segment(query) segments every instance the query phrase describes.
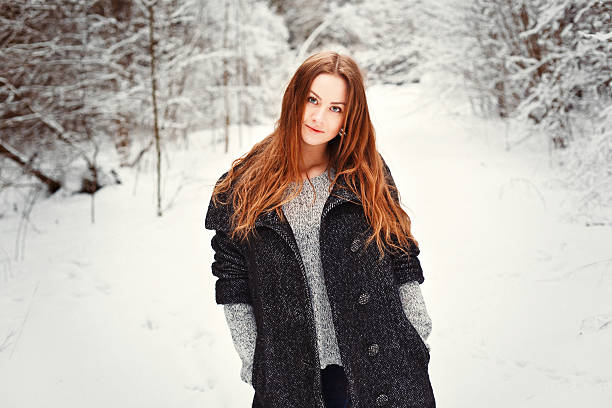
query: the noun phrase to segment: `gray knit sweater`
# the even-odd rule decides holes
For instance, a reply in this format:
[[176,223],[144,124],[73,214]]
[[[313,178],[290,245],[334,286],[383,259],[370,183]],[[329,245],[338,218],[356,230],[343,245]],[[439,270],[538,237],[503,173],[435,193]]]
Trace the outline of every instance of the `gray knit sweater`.
[[[296,239],[305,268],[311,295],[312,306],[314,314],[321,369],[330,364],[342,364],[337,342],[319,254],[319,230],[321,213],[329,194],[330,180],[326,172],[311,178],[314,190],[307,180],[303,180],[303,188],[299,195],[289,202],[283,205],[282,209],[290,224]],[[238,303],[224,305],[224,311],[234,345],[242,361],[241,379],[250,384],[256,335],[256,324],[251,304]],[[432,323],[427,311],[418,282],[412,281],[398,287],[404,312],[429,349],[429,345],[426,341],[432,329]],[[332,179],[336,173],[333,168],[329,172]],[[295,182],[291,188],[298,188]]]

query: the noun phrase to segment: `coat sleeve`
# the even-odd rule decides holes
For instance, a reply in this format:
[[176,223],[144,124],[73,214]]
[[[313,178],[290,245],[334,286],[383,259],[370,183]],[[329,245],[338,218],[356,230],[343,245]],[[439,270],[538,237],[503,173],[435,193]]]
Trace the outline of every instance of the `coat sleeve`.
[[217,230],[211,241],[211,245],[214,251],[214,260],[212,264],[212,274],[218,278],[215,284],[215,296],[217,304],[242,303],[252,304],[247,267],[244,255],[241,251],[239,246],[235,241],[231,239],[228,232],[221,230]]
[[397,284],[402,285],[410,281],[416,281],[421,285],[424,281],[424,276],[418,256],[420,252],[419,248],[411,242],[410,245],[410,255],[402,254],[396,255],[393,261],[395,278]]
[[[214,251],[214,260],[212,264],[212,274],[218,278],[215,284],[215,296],[217,304],[242,303],[252,304],[249,284],[247,263],[241,244],[230,237],[230,215],[232,211],[231,205],[219,203],[215,204],[211,197],[205,217],[205,228],[216,232],[211,241],[211,245]],[[218,198],[223,202],[227,201],[228,195],[224,194]],[[228,175],[227,171],[217,180],[217,184]]]
[[[420,249],[412,242],[410,242],[410,248],[408,251],[409,255],[407,254],[401,253],[394,256],[393,260],[395,280],[398,285],[402,285],[410,281],[416,281],[421,285],[424,281],[424,276],[418,256],[420,253]],[[385,173],[385,177],[388,184],[395,188],[391,192],[392,197],[399,203],[399,197],[397,193],[396,188],[391,172],[384,159],[381,154],[381,159],[383,163]]]

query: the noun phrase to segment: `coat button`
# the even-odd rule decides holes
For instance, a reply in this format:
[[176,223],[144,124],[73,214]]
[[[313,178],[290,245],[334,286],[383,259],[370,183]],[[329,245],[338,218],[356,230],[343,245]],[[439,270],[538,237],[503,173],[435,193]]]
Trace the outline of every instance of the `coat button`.
[[387,404],[389,400],[388,396],[384,394],[380,394],[376,399],[376,405],[379,406],[383,406]]
[[379,350],[379,345],[375,343],[372,343],[368,348],[368,354],[371,358],[372,357],[378,354]]
[[361,241],[359,238],[355,238],[352,243],[350,249],[352,252],[356,252],[360,249],[361,245]]
[[364,305],[368,303],[370,299],[370,297],[369,293],[365,292],[361,294],[358,299],[358,303],[361,305]]

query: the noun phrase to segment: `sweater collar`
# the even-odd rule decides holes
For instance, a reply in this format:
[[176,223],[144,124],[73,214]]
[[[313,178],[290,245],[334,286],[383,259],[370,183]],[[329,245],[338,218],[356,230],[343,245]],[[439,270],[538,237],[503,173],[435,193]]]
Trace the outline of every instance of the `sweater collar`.
[[[322,212],[323,217],[335,206],[345,203],[352,203],[360,205],[361,201],[360,197],[352,191],[348,186],[344,175],[340,175],[333,187],[324,205]],[[281,222],[275,210],[264,212],[259,215],[255,222],[255,227],[260,226],[266,226],[278,231],[287,226],[286,223]]]

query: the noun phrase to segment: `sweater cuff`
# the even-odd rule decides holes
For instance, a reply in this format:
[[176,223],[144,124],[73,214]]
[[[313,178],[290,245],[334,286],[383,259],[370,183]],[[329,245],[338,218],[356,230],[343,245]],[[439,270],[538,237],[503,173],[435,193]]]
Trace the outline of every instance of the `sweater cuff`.
[[430,347],[426,340],[429,336],[432,330],[432,321],[428,313],[424,299],[418,281],[409,281],[399,287],[400,297],[404,313],[419,334],[429,351]]
[[257,332],[255,319],[252,306],[251,304],[243,303],[224,304],[224,312],[235,348],[242,362],[242,366],[240,376],[243,381],[252,385],[252,372],[255,347]]

